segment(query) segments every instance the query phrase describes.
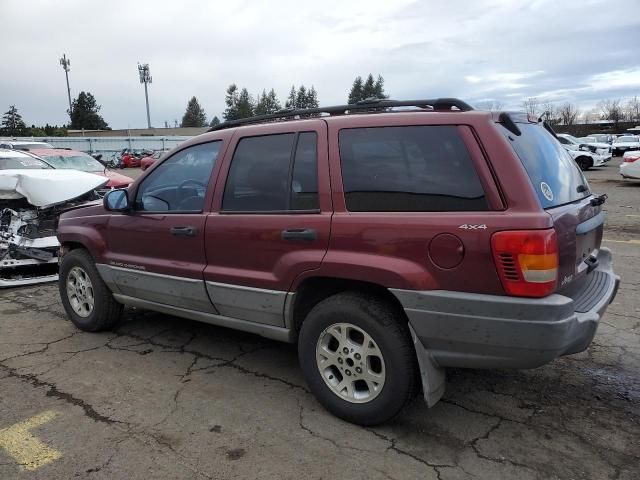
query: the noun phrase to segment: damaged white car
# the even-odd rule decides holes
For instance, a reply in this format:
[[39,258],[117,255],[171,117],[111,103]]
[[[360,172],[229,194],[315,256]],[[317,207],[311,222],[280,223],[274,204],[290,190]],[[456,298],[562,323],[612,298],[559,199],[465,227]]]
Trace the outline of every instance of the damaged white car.
[[56,233],[58,218],[62,212],[99,198],[95,190],[108,182],[107,178],[84,172],[69,170],[55,170],[42,160],[23,152],[12,150],[0,150],[0,288],[24,285],[57,280],[58,243]]

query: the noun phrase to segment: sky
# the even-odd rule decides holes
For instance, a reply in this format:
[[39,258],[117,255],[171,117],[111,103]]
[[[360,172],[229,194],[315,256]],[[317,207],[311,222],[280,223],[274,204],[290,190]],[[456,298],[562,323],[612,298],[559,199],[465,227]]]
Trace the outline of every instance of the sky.
[[210,118],[223,112],[225,91],[231,82],[246,88],[254,95],[273,87],[283,103],[292,84],[316,87],[321,105],[344,104],[355,76],[371,74],[384,76],[386,92],[394,99],[458,97],[474,105],[496,100],[509,109],[520,109],[525,98],[536,97],[544,101],[576,103],[582,110],[593,108],[601,99],[627,99],[640,93],[640,0],[531,0],[419,1],[403,0],[244,1],[28,0],[0,0],[0,111],[15,105],[28,125],[61,124],[68,122],[66,83],[59,59],[64,52],[72,60],[69,75],[72,98],[82,90],[92,92],[102,107],[101,113],[112,128],[146,128],[144,89],[138,80],[137,63],[149,63],[153,80],[149,92],[152,125],[158,127],[180,121],[190,97],[196,96]]

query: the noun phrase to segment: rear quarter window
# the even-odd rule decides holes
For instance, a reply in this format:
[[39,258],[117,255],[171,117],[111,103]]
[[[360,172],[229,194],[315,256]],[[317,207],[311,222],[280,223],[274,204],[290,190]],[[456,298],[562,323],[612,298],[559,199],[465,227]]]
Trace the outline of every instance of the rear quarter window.
[[484,192],[472,161],[456,126],[408,126],[343,129],[339,135],[339,143],[344,191],[347,210],[355,212],[375,211],[379,212],[442,211],[486,211],[488,207]]
[[589,185],[576,163],[558,141],[540,124],[517,123],[521,133],[518,137],[502,126],[499,127],[510,143],[525,168],[542,208],[547,209],[578,201],[590,195]]

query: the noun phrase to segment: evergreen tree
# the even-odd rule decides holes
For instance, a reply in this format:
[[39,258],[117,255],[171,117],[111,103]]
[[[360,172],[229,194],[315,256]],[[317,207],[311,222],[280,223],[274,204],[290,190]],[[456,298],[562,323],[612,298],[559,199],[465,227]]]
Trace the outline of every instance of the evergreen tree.
[[307,100],[308,102],[306,86],[302,85],[301,85],[297,92],[296,97],[295,107],[299,109],[302,109],[307,108]]
[[354,81],[348,98],[348,104],[354,104],[363,99],[362,93],[363,91],[363,81],[361,76],[357,76]]
[[273,88],[267,93],[265,89],[263,89],[262,95],[258,95],[258,97],[255,108],[254,113],[256,115],[265,115],[274,113],[281,109],[280,103]]
[[213,127],[218,125],[221,123],[219,118],[216,116],[214,116],[209,124],[210,127]]
[[374,85],[373,94],[374,98],[385,99],[389,96],[385,94],[384,87],[384,80],[382,76],[378,75],[377,79]]
[[307,96],[307,108],[318,108],[319,106],[318,98],[317,96],[317,92],[313,85],[312,86],[308,91]]
[[2,126],[1,130],[3,134],[11,136],[21,136],[26,135],[27,127],[17,109],[15,105],[11,105],[8,111],[3,114],[2,121],[1,126]]
[[72,103],[72,110],[69,112],[71,121],[70,129],[81,129],[94,130],[109,129],[108,125],[99,113],[101,106],[97,104],[95,97],[89,92],[81,91],[76,99]]
[[286,109],[287,108],[295,108],[296,106],[296,100],[297,102],[295,86],[293,84],[292,86],[289,95],[285,104]]
[[239,118],[238,113],[238,89],[236,84],[231,84],[227,89],[225,99],[226,108],[223,114],[225,121],[235,120]]
[[364,84],[362,91],[362,100],[364,100],[375,96],[375,82],[372,74],[370,73],[367,78]]
[[193,96],[189,101],[184,115],[183,115],[181,123],[181,127],[203,127],[207,126],[206,115],[204,109],[200,105],[195,96]]
[[237,106],[237,112],[238,118],[245,118],[250,117],[254,115],[254,103],[252,98],[247,89],[243,88],[240,93],[238,97]]

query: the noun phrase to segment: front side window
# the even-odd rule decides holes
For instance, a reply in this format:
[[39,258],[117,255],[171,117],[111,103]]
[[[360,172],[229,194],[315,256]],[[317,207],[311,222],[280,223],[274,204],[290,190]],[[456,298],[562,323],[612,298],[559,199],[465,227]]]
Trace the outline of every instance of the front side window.
[[162,163],[144,180],[138,189],[136,196],[135,208],[139,211],[156,212],[199,212],[203,210],[204,200],[212,170],[218,156],[222,141],[216,141],[190,147],[180,151]]
[[404,127],[362,128],[341,130],[339,138],[343,183],[347,209],[354,212],[373,211],[387,212],[434,211],[480,211],[489,210],[483,189],[469,154],[457,128],[453,126],[408,126]]
[[292,133],[242,138],[238,144],[233,156],[223,196],[222,211],[231,212],[275,212],[303,210],[308,211],[318,209],[317,166],[317,137],[315,132],[304,132],[299,134]]

